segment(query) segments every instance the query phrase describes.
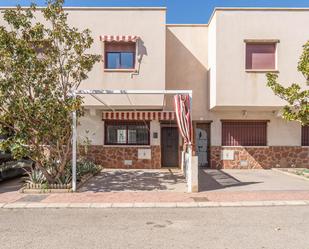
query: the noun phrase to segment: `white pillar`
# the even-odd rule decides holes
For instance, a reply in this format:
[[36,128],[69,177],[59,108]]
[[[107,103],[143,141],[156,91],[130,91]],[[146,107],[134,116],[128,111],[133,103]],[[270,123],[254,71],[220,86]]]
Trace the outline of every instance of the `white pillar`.
[[73,192],[76,192],[77,185],[76,172],[77,154],[77,118],[76,111],[73,111],[72,116],[72,188]]
[[187,179],[188,191],[189,193],[198,192],[198,157],[196,156],[190,156],[189,162],[188,164]]

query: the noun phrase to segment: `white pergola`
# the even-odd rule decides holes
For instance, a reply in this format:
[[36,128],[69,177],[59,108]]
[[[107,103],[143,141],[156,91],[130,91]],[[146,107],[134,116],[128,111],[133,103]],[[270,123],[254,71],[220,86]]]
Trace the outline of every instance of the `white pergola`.
[[[131,94],[152,95],[188,95],[190,98],[190,106],[191,118],[192,116],[192,90],[73,90],[72,94],[74,98],[78,95],[89,95],[93,97],[104,105],[108,106],[106,102],[95,95],[120,95],[122,94],[127,95]],[[73,130],[72,139],[72,189],[75,193],[77,186],[76,170],[77,158],[77,116],[75,110],[72,114],[72,126]]]

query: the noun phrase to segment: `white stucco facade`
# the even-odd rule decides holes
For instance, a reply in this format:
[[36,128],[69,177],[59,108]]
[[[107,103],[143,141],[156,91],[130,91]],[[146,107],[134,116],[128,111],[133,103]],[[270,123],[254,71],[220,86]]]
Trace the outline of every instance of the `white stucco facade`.
[[[297,63],[302,51],[302,46],[309,38],[309,9],[275,9],[219,8],[215,10],[208,24],[166,24],[166,8],[67,8],[69,24],[80,29],[90,29],[94,42],[89,52],[102,55],[102,60],[95,65],[88,78],[81,84],[80,89],[123,89],[146,90],[193,90],[192,120],[194,125],[201,123],[209,125],[209,148],[214,147],[215,154],[213,161],[220,161],[220,152],[222,144],[222,120],[262,120],[267,121],[267,148],[288,147],[292,150],[297,147],[304,159],[308,158],[303,151],[302,140],[301,125],[296,122],[287,122],[280,117],[280,109],[286,104],[266,86],[266,72],[279,73],[279,80],[285,87],[295,82],[300,83],[303,89],[308,88],[303,77],[297,70]],[[106,106],[87,94],[84,99],[85,114],[79,121],[78,129],[79,141],[89,139],[92,145],[98,146],[103,153],[113,153],[105,148],[114,148],[118,146],[104,144],[104,123],[102,112],[114,110],[116,112],[162,111],[173,110],[171,98],[155,95],[97,95],[110,107]],[[101,35],[132,35],[140,37],[136,43],[135,65],[132,70],[105,70],[105,45],[100,39]],[[246,53],[245,47],[248,40],[255,41],[276,41],[276,69],[267,71],[247,70],[245,65]],[[166,123],[155,119],[149,122],[149,145],[120,145],[118,153],[122,153],[122,160],[132,160],[132,148],[151,148],[152,157],[156,158],[156,162],[146,162],[149,168],[160,168],[162,139],[161,132]],[[238,151],[239,155],[252,163],[255,168],[260,159],[252,158],[252,152],[245,154]],[[138,168],[142,167],[143,161],[137,161]],[[264,164],[266,168],[273,167],[272,163]],[[171,127],[176,125],[175,120],[170,120]],[[180,137],[178,147],[183,144]],[[0,25],[4,21],[0,19]]]

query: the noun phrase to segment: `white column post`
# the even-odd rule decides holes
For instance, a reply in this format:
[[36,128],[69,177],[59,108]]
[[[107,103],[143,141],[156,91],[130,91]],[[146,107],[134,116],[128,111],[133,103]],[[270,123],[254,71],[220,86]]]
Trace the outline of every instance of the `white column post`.
[[[72,188],[73,192],[76,192],[77,184],[76,173],[77,155],[77,115],[76,111],[73,111],[72,114]],[[75,98],[76,96],[74,93],[73,97]]]
[[[189,146],[188,151],[189,155],[188,170],[187,175],[188,175],[187,179],[188,187],[188,192],[198,192],[198,160],[197,156],[193,156],[193,152],[194,148],[193,149],[193,144],[192,142]],[[192,93],[189,94],[190,106],[190,114],[192,127],[191,134],[191,140],[193,140],[193,125],[192,106]]]

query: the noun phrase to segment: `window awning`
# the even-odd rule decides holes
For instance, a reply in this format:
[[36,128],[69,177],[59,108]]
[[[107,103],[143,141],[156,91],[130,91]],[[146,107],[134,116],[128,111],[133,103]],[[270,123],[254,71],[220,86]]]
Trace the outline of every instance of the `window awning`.
[[103,115],[102,119],[105,120],[156,120],[160,121],[167,120],[175,120],[176,118],[175,112],[169,111],[157,111],[139,112],[141,111],[135,112],[130,112],[127,111],[123,112],[103,112],[102,115]]
[[101,35],[100,38],[101,41],[106,42],[104,41],[111,42],[136,42],[139,38],[139,36],[133,35]]

